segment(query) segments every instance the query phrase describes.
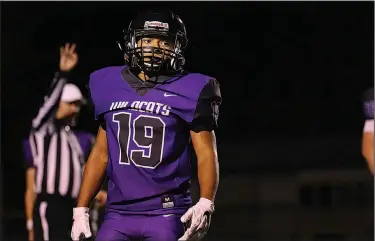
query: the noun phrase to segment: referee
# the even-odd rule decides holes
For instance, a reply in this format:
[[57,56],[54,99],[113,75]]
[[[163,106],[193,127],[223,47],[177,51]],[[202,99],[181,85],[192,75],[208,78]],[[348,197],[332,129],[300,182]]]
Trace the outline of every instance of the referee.
[[[72,223],[71,211],[75,204],[79,191],[84,165],[94,141],[94,136],[87,132],[72,130],[81,106],[86,103],[79,88],[73,84],[67,83],[68,72],[73,69],[79,59],[75,49],[75,44],[67,44],[60,48],[60,71],[56,73],[51,86],[51,90],[45,98],[42,106],[39,110],[38,115],[33,119],[31,132],[28,140],[24,141],[23,148],[27,166],[26,177],[25,208],[27,222],[28,240],[38,240],[51,241],[70,240],[70,235]],[[98,207],[106,203],[106,191],[100,191],[96,198]]]

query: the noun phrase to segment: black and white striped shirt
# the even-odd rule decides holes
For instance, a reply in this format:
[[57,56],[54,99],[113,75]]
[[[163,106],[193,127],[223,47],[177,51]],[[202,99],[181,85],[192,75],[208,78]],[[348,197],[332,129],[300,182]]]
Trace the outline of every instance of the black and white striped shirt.
[[32,123],[32,128],[29,138],[24,141],[23,148],[26,161],[27,167],[32,168],[36,168],[35,189],[37,194],[48,195],[58,195],[64,197],[77,198],[81,184],[84,163],[88,156],[94,141],[94,136],[90,133],[82,131],[73,131],[70,126],[64,125],[55,118],[56,113],[62,93],[63,88],[66,82],[66,77],[61,73],[56,73],[49,94],[44,98],[44,102]]

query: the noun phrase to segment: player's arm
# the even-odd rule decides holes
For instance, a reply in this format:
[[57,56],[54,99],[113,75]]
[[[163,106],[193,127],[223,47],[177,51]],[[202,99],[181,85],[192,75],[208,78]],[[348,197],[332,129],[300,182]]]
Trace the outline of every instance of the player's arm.
[[36,172],[34,167],[31,167],[26,170],[26,182],[25,201],[25,212],[27,223],[27,228],[28,230],[32,229],[33,212],[36,195],[34,188],[35,184],[35,174]]
[[67,44],[65,46],[60,48],[60,68],[58,72],[56,72],[52,82],[48,94],[44,98],[44,102],[40,108],[37,115],[32,122],[32,128],[36,130],[40,129],[43,126],[55,117],[64,86],[67,81],[68,76],[71,69],[76,65],[78,56],[75,52],[75,44],[71,45]]
[[[100,187],[103,182],[108,161],[108,154],[107,139],[104,122],[102,118],[95,115],[95,119],[100,119],[101,122],[98,131],[95,143],[92,149],[85,167],[80,192],[77,201],[77,207],[73,209],[73,222],[71,234],[72,240],[80,240],[82,233],[87,238],[91,237],[92,235],[89,222],[89,207],[93,198],[98,192]],[[90,84],[88,86],[89,94],[89,105],[95,113],[95,107],[90,89]],[[91,83],[92,77],[91,74],[89,83]]]
[[90,154],[84,170],[83,179],[77,203],[77,207],[73,209],[73,224],[72,228],[71,235],[72,240],[81,240],[82,233],[86,238],[90,238],[92,235],[90,228],[89,221],[89,208],[90,204],[94,197],[97,193],[103,180],[108,160],[107,140],[106,133],[100,125],[98,132],[95,144]]
[[214,131],[218,126],[217,122],[219,113],[219,107],[221,103],[221,96],[219,84],[214,78],[202,89],[198,100],[194,118],[190,126],[191,131],[190,132],[194,150],[196,154],[197,158],[198,176],[200,188],[200,197],[214,201],[219,181],[219,168],[216,144],[216,140]]
[[219,181],[219,168],[217,152],[216,145],[216,140],[215,136],[214,131],[203,131],[197,132],[191,131],[191,137],[193,145],[197,158],[198,173],[198,177],[200,188],[200,197],[208,199],[214,201]]
[[35,183],[35,168],[28,168],[26,172],[26,181],[25,202],[26,227],[28,232],[28,239],[29,241],[34,240],[33,216],[34,204],[35,204],[36,194],[34,189]]
[[[24,198],[25,209],[26,223],[26,227],[28,231],[28,236],[29,241],[34,239],[33,228],[33,213],[36,196],[35,187],[35,178],[36,172],[35,167],[33,162],[33,158],[32,149],[30,141],[34,140],[32,135],[31,133],[29,140],[25,140],[23,144],[23,151],[25,160],[26,168],[26,186]],[[32,143],[33,146],[36,143]]]
[[100,188],[104,178],[108,160],[108,155],[107,142],[106,131],[99,127],[99,128],[95,144],[90,154],[84,170],[83,179],[77,203],[77,207],[89,207],[90,204],[93,198],[97,193]]
[[371,120],[366,120],[364,127],[364,129],[362,139],[362,154],[365,159],[367,162],[368,167],[372,175],[374,175],[374,121],[373,119]]
[[[100,189],[100,190],[95,197],[95,208],[103,207],[106,203],[107,199],[107,185],[102,185]],[[90,149],[89,147],[88,153],[92,153],[91,152],[93,148],[95,143],[95,137],[93,136],[91,137],[90,135]],[[83,172],[84,172],[85,167],[84,165]],[[86,160],[88,158],[87,156]]]
[[213,79],[203,88],[200,94],[197,105],[194,118],[190,126],[191,131],[190,132],[194,150],[197,156],[198,178],[200,189],[200,198],[197,204],[192,207],[181,217],[181,221],[185,223],[191,220],[191,224],[184,234],[179,240],[188,240],[196,235],[201,239],[207,231],[210,224],[210,216],[214,211],[214,202],[219,182],[219,168],[216,141],[214,131],[217,127],[217,123],[219,112],[219,107],[221,103],[221,95],[219,85],[216,80]]

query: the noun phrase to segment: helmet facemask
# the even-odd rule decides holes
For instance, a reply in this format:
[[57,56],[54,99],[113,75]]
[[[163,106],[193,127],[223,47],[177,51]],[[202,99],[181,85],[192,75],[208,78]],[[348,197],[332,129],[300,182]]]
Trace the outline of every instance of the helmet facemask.
[[[175,36],[159,31],[149,31],[139,30],[141,31],[134,30],[133,32],[128,34],[125,39],[125,54],[132,68],[138,68],[150,76],[154,76],[164,74],[166,75],[175,73],[181,70],[185,62],[185,59],[183,55],[184,46],[183,35],[178,32]],[[139,45],[138,41],[146,38],[156,38],[173,44],[173,49],[168,49],[161,47],[149,46],[145,46],[142,40]]]

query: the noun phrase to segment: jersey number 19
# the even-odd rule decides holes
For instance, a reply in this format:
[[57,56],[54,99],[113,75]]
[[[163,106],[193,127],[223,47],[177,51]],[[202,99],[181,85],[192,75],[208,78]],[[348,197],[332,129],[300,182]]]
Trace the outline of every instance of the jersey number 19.
[[[130,160],[138,167],[155,169],[161,162],[162,160],[165,132],[165,122],[160,117],[156,117],[145,115],[140,115],[132,120],[132,113],[121,112],[113,115],[113,121],[117,123],[118,129],[117,137],[119,144],[119,164],[126,165],[130,165]],[[131,139],[134,144],[135,144],[136,148],[130,148]]]

